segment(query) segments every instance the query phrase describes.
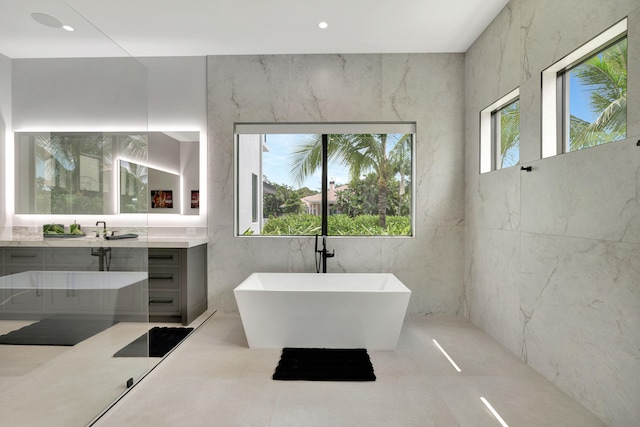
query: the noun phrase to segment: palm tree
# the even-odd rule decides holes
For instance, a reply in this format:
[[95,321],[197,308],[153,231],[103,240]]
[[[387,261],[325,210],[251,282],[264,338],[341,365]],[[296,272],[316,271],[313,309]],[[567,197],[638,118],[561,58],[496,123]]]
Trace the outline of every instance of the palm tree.
[[627,39],[625,38],[609,48],[576,67],[571,71],[590,92],[590,109],[599,116],[591,123],[587,122],[571,115],[570,150],[572,151],[610,141],[626,138],[627,96]]
[[500,110],[500,168],[512,166],[519,164],[519,150],[515,149],[519,147],[520,139],[520,115],[519,100],[517,100]]
[[[403,174],[401,178],[404,182],[403,170],[410,147],[410,135],[374,134],[333,134],[328,136],[328,160],[333,160],[344,166],[348,167],[351,181],[359,180],[362,175],[371,171],[375,172],[378,178],[378,206],[379,224],[381,228],[386,228],[387,193],[388,181],[397,173]],[[322,142],[319,134],[300,144],[292,154],[291,172],[299,184],[320,168],[322,163]],[[393,149],[387,150],[388,142],[393,143]],[[395,141],[388,141],[390,136]]]

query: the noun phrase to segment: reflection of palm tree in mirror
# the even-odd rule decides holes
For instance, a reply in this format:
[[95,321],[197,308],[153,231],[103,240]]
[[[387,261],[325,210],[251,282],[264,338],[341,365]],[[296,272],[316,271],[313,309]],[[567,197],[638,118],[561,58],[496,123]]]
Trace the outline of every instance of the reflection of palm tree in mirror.
[[[343,134],[337,135],[331,134],[328,138],[328,161],[332,160],[349,168],[350,181],[355,182],[368,172],[373,172],[377,175],[378,195],[379,226],[386,229],[387,193],[389,180],[398,174],[401,181],[400,191],[404,192],[405,178],[411,174],[411,135],[381,134]],[[292,159],[291,171],[297,182],[301,183],[322,167],[322,144],[320,134],[312,138],[300,144],[292,153]]]
[[120,213],[146,213],[148,210],[148,201],[147,197],[148,191],[148,166],[122,160],[120,162]]
[[589,107],[597,116],[592,123],[572,115],[570,119],[570,151],[571,151],[625,138],[626,134],[627,100],[627,40],[626,38],[571,70],[571,72],[589,92],[590,98]]
[[105,191],[109,191],[110,185],[104,182],[104,178],[113,170],[114,153],[121,153],[132,159],[142,159],[146,164],[147,150],[147,134],[62,133],[38,134],[34,137],[35,146],[35,161],[41,165],[43,178],[37,178],[37,189],[36,204],[38,213],[58,213],[73,214],[107,213],[104,208],[104,200],[111,199],[103,197]]
[[102,171],[105,166],[105,153],[110,151],[101,134],[91,133],[52,133],[45,135],[36,135],[35,140],[35,151],[36,161],[41,165],[43,177],[39,183],[37,189],[40,193],[36,198],[36,203],[39,208],[39,213],[103,213],[103,202],[102,197],[98,195],[102,188]]
[[141,163],[147,163],[148,147],[148,134],[127,134],[119,136],[119,141],[120,153],[130,160],[137,161]]

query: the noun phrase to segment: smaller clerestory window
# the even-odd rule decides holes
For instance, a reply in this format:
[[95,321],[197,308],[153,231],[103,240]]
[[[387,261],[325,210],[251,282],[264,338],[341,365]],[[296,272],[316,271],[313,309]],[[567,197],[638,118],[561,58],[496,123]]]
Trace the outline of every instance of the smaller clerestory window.
[[627,19],[625,18],[571,53],[542,72],[542,157],[544,158],[620,140],[626,139],[627,107]]
[[520,164],[520,112],[519,89],[515,89],[481,111],[480,116],[481,127],[480,148],[480,173],[516,166]]

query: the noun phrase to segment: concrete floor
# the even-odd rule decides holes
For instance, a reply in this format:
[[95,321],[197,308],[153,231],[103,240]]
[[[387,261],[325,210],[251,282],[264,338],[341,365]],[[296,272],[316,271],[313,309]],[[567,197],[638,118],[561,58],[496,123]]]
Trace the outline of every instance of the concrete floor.
[[[244,427],[323,426],[421,426],[501,426],[480,398],[484,397],[509,426],[549,426],[578,427],[605,426],[594,415],[527,366],[475,326],[459,318],[411,316],[406,319],[396,351],[369,351],[377,379],[374,383],[274,381],[270,378],[280,357],[280,350],[252,350],[248,348],[239,316],[215,314],[210,318],[94,425],[102,427],[143,426],[239,426]],[[434,344],[434,338],[461,368],[459,373]]]

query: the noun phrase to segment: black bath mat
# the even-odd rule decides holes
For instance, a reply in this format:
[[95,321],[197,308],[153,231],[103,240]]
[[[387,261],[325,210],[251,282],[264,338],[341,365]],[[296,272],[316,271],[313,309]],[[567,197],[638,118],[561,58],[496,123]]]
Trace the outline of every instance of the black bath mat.
[[284,348],[280,361],[273,375],[273,380],[296,380],[319,381],[372,381],[376,379],[370,359],[366,349],[330,349],[308,348]]
[[72,319],[56,318],[54,319],[44,319],[32,324],[0,336],[0,344],[21,345],[66,346],[72,346],[92,336],[105,330],[118,322],[112,320],[98,319]]
[[[149,332],[144,334],[114,354],[114,357],[163,357],[184,339],[194,328],[168,327],[153,327]],[[147,351],[147,341],[148,343],[148,354]]]

